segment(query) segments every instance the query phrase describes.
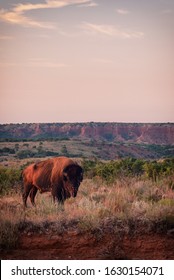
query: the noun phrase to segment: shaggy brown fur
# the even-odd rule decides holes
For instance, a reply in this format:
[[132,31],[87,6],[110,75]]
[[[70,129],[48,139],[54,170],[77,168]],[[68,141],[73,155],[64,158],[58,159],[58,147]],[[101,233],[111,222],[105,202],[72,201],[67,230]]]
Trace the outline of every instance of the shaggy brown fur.
[[78,190],[80,184],[83,179],[83,171],[81,167],[73,160],[69,158],[65,157],[58,157],[49,159],[39,162],[35,164],[32,164],[25,168],[22,174],[24,186],[23,196],[22,194],[24,206],[26,206],[28,196],[29,194],[31,202],[34,206],[36,201],[34,201],[36,194],[38,190],[42,193],[43,192],[51,191],[54,202],[55,199],[59,202],[63,203],[65,199],[66,199],[72,196],[76,197]]

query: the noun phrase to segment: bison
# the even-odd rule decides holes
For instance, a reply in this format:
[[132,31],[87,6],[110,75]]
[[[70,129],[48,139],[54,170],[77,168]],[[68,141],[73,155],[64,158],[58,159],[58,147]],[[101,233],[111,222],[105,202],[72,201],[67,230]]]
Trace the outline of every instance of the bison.
[[42,193],[44,192],[51,191],[53,199],[53,201],[57,200],[59,202],[63,204],[66,199],[71,197],[76,197],[78,190],[79,186],[83,179],[83,170],[81,166],[75,161],[69,158],[65,157],[57,157],[49,159],[30,165],[23,170],[22,175],[24,187],[22,198],[23,198],[23,202],[25,207],[27,206],[27,199],[29,195],[31,202],[35,207],[35,197],[38,190]]

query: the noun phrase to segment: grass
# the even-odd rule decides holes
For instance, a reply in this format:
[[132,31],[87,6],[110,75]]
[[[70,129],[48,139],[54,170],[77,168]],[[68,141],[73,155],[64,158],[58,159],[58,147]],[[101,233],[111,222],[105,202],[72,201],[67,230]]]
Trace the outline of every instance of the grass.
[[174,192],[170,187],[165,179],[157,183],[147,180],[141,180],[134,178],[128,178],[123,180],[118,180],[111,184],[107,184],[98,179],[85,179],[80,187],[77,198],[72,198],[66,201],[64,207],[53,204],[50,194],[38,194],[36,198],[36,207],[32,207],[29,201],[28,203],[29,207],[24,211],[20,193],[15,193],[12,195],[8,195],[1,197],[0,204],[1,209],[0,218],[1,222],[0,235],[0,244],[1,248],[14,248],[18,242],[18,238],[23,231],[39,231],[43,232],[48,228],[56,231],[56,233],[60,233],[72,227],[81,232],[92,232],[100,230],[104,227],[112,228],[112,231],[118,231],[118,223],[121,224],[125,231],[130,230],[130,225],[138,223],[145,224],[154,229],[154,226],[162,223],[164,226],[163,230],[174,227]]
[[[80,157],[84,156],[93,158],[94,153],[99,153],[100,149],[98,147],[94,147],[90,143],[90,141],[71,140],[71,141],[67,140],[51,141],[44,140],[46,141],[37,141],[17,142],[19,143],[13,142],[0,142],[0,150],[2,151],[5,149],[10,149],[14,150],[13,155],[7,152],[3,152],[0,159],[3,165],[12,166],[18,166],[26,163],[30,160],[34,161],[41,160],[41,158],[45,158],[47,156],[58,156],[65,155],[65,151],[64,151],[63,147],[66,147],[67,152],[67,156],[72,157]],[[55,153],[54,154],[46,155],[45,152]],[[33,154],[33,156],[30,155]]]
[[15,248],[17,245],[19,235],[18,226],[18,225],[12,222],[7,220],[3,220],[2,222],[1,220],[0,235],[0,245],[1,249],[8,249]]
[[108,160],[118,158],[123,158],[128,157],[150,159],[171,158],[173,155],[173,145],[155,145],[131,143],[114,142],[106,140],[96,140],[98,141],[87,139],[72,139],[66,140],[60,139],[48,140],[45,139],[37,141],[24,141],[15,142],[4,141],[3,143],[1,138],[0,145],[0,151],[1,153],[0,160],[3,165],[14,166],[19,166],[22,162],[26,163],[30,157],[35,161],[35,160],[51,156],[66,155],[70,157],[74,157],[90,159],[94,159],[96,158],[104,160]]
[[8,196],[3,199],[1,197],[0,204],[0,248],[3,249],[15,248],[17,246],[19,235],[20,237],[20,228],[25,220],[25,214],[23,210],[21,208],[19,203],[18,202],[18,195],[15,194],[15,197],[12,199]]

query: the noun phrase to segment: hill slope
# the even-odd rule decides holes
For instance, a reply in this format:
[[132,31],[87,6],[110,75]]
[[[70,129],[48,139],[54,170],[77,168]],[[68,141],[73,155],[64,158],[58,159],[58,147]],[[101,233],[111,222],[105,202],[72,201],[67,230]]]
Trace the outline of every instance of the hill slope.
[[[15,124],[10,124],[0,125],[0,142],[1,162],[8,159],[7,158],[8,153],[15,158],[42,157],[64,155],[72,157],[99,158],[108,160],[109,159],[114,159],[128,157],[151,159],[157,159],[171,157],[174,155],[174,124],[169,123],[165,124],[139,124],[117,123],[92,123],[53,123]],[[38,140],[42,140],[41,145],[38,144]],[[16,141],[20,141],[20,144],[15,144]],[[23,144],[23,140],[29,143]]]
[[98,123],[92,122],[90,123],[48,123],[18,124],[6,124],[0,125],[0,139],[39,139],[60,138],[58,139],[66,138],[83,140],[85,139],[106,141],[109,142],[135,143],[139,144],[142,143],[147,144],[170,145],[174,145],[174,123],[157,123],[152,124],[120,123]]

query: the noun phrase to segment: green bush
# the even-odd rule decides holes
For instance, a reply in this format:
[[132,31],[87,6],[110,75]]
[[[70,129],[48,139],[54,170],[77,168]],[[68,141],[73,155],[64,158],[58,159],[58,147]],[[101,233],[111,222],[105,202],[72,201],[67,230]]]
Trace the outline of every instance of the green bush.
[[166,159],[162,161],[156,162],[158,161],[146,162],[144,165],[144,170],[145,174],[148,179],[152,179],[152,181],[156,181],[161,178],[164,177],[174,175],[174,158],[170,158],[172,159]]
[[11,148],[5,147],[1,149],[0,148],[0,153],[3,154],[15,154],[15,150]]
[[17,190],[17,185],[19,185],[21,180],[21,169],[16,169],[1,167],[0,170],[0,195],[2,195],[6,194],[10,192],[16,188]]
[[37,151],[26,150],[22,150],[17,152],[17,158],[21,159],[30,158],[40,158],[50,156],[59,156],[59,153],[51,151],[43,150],[42,145],[41,148],[40,147],[39,149],[40,145],[37,150]]
[[105,162],[94,160],[95,161],[87,160],[83,160],[83,166],[86,177],[91,178],[97,176],[109,183],[112,183],[116,179],[127,177],[139,177],[143,176],[153,181],[156,181],[162,178],[174,175],[174,159],[166,159],[162,161],[147,161],[140,159],[130,158],[126,158],[121,160],[114,160]]
[[96,176],[96,172],[95,170],[97,163],[97,161],[89,160],[83,160],[82,164],[84,171],[84,173],[87,178],[91,178],[95,176]]
[[100,177],[109,183],[112,183],[116,177],[116,176],[118,172],[118,166],[117,162],[111,161],[107,163],[101,163],[97,164],[96,169],[96,175]]

